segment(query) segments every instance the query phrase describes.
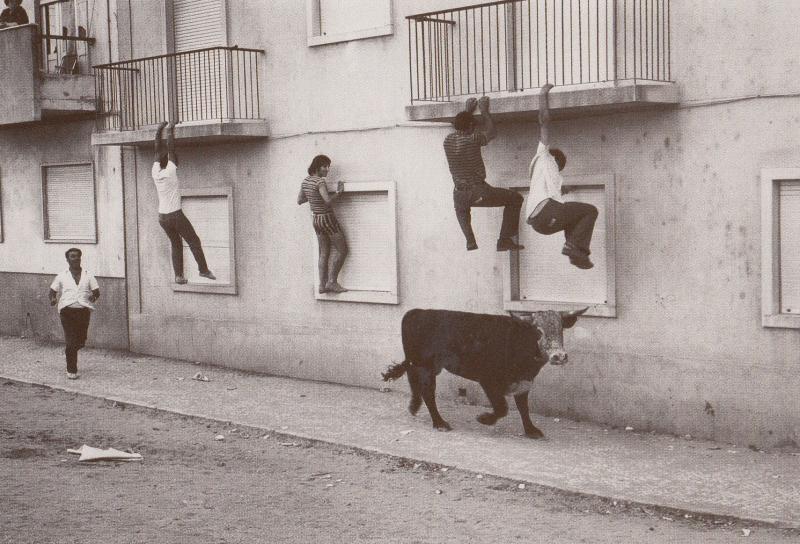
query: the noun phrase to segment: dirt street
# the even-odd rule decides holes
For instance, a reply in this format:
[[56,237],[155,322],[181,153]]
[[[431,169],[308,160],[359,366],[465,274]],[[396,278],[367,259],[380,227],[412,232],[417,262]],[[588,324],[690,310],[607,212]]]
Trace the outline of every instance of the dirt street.
[[[273,433],[106,402],[102,400],[4,381],[0,386],[0,542],[18,544],[108,542],[119,543],[281,543],[285,542],[480,543],[508,542],[587,543],[653,542],[658,543],[797,542],[800,532],[716,519],[685,518],[684,514],[566,494],[516,482],[294,438]],[[143,454],[143,462],[81,463],[65,450],[83,445],[128,449]]]

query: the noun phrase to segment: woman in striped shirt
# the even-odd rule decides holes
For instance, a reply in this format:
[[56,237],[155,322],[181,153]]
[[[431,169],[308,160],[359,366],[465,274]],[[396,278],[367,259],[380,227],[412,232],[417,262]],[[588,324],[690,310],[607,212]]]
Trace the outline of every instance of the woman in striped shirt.
[[[332,204],[343,193],[343,182],[339,180],[336,193],[330,194],[326,184],[326,177],[330,169],[331,162],[330,158],[324,155],[316,155],[308,169],[309,176],[303,180],[297,200],[298,205],[308,202],[311,207],[313,227],[317,235],[319,250],[318,268],[319,272],[319,293],[340,293],[348,290],[338,284],[338,276],[348,252],[346,240],[333,211]],[[329,259],[332,243],[336,250],[335,255],[329,266]]]

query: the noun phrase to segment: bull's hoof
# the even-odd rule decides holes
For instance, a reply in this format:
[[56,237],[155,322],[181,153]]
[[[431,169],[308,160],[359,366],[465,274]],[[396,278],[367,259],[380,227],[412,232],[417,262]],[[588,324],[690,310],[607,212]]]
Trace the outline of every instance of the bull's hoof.
[[539,439],[544,438],[544,434],[539,429],[534,427],[533,429],[527,430],[525,432],[525,436],[532,439]]
[[408,406],[408,410],[411,415],[416,415],[421,406],[421,401],[416,401],[412,400],[409,404]]
[[443,432],[451,431],[452,427],[446,422],[442,421],[442,422],[433,424],[434,428],[438,431]]
[[496,415],[492,413],[486,412],[477,416],[477,421],[482,424],[487,425],[494,425],[498,419]]

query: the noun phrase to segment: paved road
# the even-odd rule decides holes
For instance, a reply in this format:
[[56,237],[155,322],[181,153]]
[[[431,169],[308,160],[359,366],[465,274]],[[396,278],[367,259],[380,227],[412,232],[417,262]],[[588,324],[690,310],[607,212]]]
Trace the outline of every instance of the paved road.
[[[741,524],[721,519],[671,518],[669,513],[557,492],[512,481],[334,446],[217,422],[126,406],[84,396],[5,381],[0,384],[0,521],[0,543],[138,542],[180,543],[189,542],[387,542],[391,543],[592,542],[708,542],[797,542],[800,532]],[[83,464],[65,450],[85,444],[135,450],[143,454],[144,462]]]

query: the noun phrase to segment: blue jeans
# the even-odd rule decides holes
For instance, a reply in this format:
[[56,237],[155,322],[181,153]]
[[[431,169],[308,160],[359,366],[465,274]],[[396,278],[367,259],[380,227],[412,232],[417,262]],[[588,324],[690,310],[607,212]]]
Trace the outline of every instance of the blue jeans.
[[552,199],[548,199],[547,203],[534,217],[527,220],[534,230],[540,234],[549,235],[564,230],[566,242],[572,246],[588,255],[594,227],[598,214],[597,208],[590,204],[575,202],[561,203]]
[[504,207],[502,223],[498,239],[506,239],[518,235],[519,216],[524,198],[518,193],[508,189],[494,187],[484,182],[480,183],[458,186],[453,193],[454,205],[457,219],[466,239],[467,243],[475,243],[475,238],[471,223],[471,207]]
[[193,227],[181,210],[166,214],[159,214],[159,223],[169,238],[171,245],[171,255],[173,268],[175,276],[183,276],[183,253],[182,238],[186,241],[198,265],[200,273],[208,273],[208,268],[200,240]]

